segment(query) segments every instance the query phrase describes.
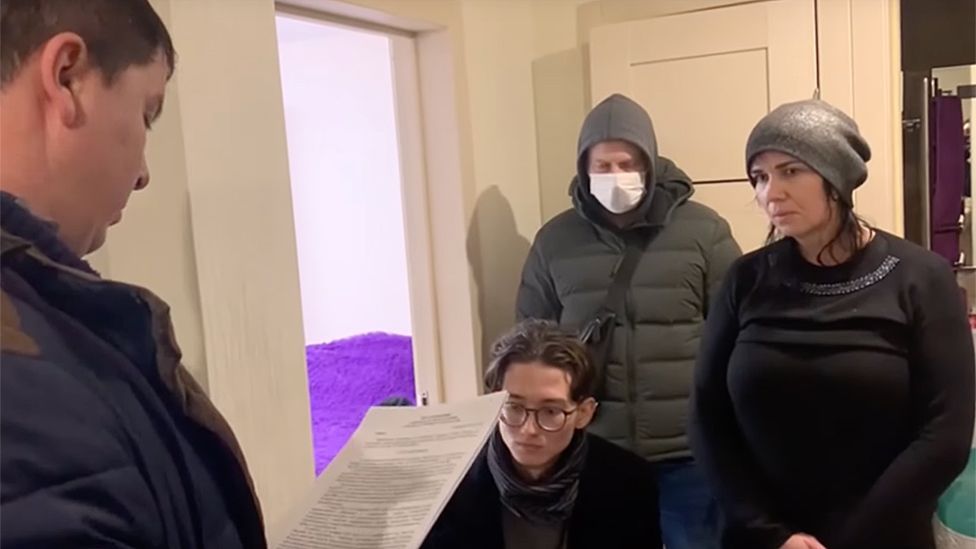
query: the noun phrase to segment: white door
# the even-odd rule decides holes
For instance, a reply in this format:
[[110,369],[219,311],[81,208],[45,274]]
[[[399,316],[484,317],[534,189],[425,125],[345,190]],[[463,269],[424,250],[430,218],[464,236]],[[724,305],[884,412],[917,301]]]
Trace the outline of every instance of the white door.
[[754,202],[752,189],[745,176],[744,150],[749,131],[762,116],[780,103],[812,97],[817,83],[816,35],[814,0],[780,0],[721,8],[598,27],[591,34],[591,88],[593,105],[615,92],[628,95],[647,109],[653,120],[661,154],[674,160],[697,184],[693,199],[712,207],[730,222],[736,240],[746,252],[763,245],[769,224]]

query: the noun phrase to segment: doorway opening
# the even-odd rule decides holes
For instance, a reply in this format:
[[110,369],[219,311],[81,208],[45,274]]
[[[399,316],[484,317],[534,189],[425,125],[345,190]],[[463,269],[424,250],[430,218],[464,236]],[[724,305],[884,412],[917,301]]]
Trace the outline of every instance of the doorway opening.
[[407,252],[391,36],[279,11],[276,20],[306,347],[316,474],[324,469],[352,434],[369,407],[398,396],[401,403],[414,403],[416,392]]

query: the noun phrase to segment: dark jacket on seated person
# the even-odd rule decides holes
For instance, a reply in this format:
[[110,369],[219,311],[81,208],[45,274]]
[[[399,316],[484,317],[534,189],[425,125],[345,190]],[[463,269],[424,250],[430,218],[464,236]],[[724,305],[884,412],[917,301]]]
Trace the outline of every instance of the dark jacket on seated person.
[[1,210],[2,354],[0,369],[0,546],[9,549],[110,547],[114,548],[245,549],[266,547],[261,516],[240,450],[230,428],[180,362],[166,305],[147,290],[102,279],[62,243],[51,225],[36,218],[11,195],[3,193]]
[[[582,549],[650,549],[661,548],[657,490],[651,466],[647,461],[632,453],[591,434],[582,434],[588,446],[580,474],[575,502],[565,525],[565,539],[551,548]],[[421,549],[514,549],[505,545],[504,523],[512,518],[511,511],[503,504],[500,492],[489,465],[489,443],[475,461],[423,544]]]

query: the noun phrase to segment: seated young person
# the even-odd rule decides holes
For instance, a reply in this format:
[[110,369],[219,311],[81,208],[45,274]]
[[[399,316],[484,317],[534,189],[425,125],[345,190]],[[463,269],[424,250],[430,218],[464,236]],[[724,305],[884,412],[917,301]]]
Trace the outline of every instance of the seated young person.
[[572,334],[564,333],[552,322],[527,319],[495,343],[485,380],[488,391],[505,390],[510,393],[498,427],[458,488],[425,541],[423,549],[492,549],[661,548],[658,506],[652,467],[640,457],[585,431],[598,405],[593,396],[595,373],[586,350]]

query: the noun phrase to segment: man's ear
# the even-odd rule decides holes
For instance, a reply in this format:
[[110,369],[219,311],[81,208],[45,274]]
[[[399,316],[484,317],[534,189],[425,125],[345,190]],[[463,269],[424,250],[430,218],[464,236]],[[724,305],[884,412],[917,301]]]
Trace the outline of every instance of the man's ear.
[[80,101],[80,95],[85,85],[90,85],[90,77],[94,68],[87,46],[79,35],[69,32],[63,32],[49,39],[39,51],[40,81],[45,106],[52,109],[63,125],[74,128],[83,121],[83,110]]
[[575,422],[575,429],[585,429],[591,422],[598,406],[597,401],[592,397],[587,397],[578,407]]

